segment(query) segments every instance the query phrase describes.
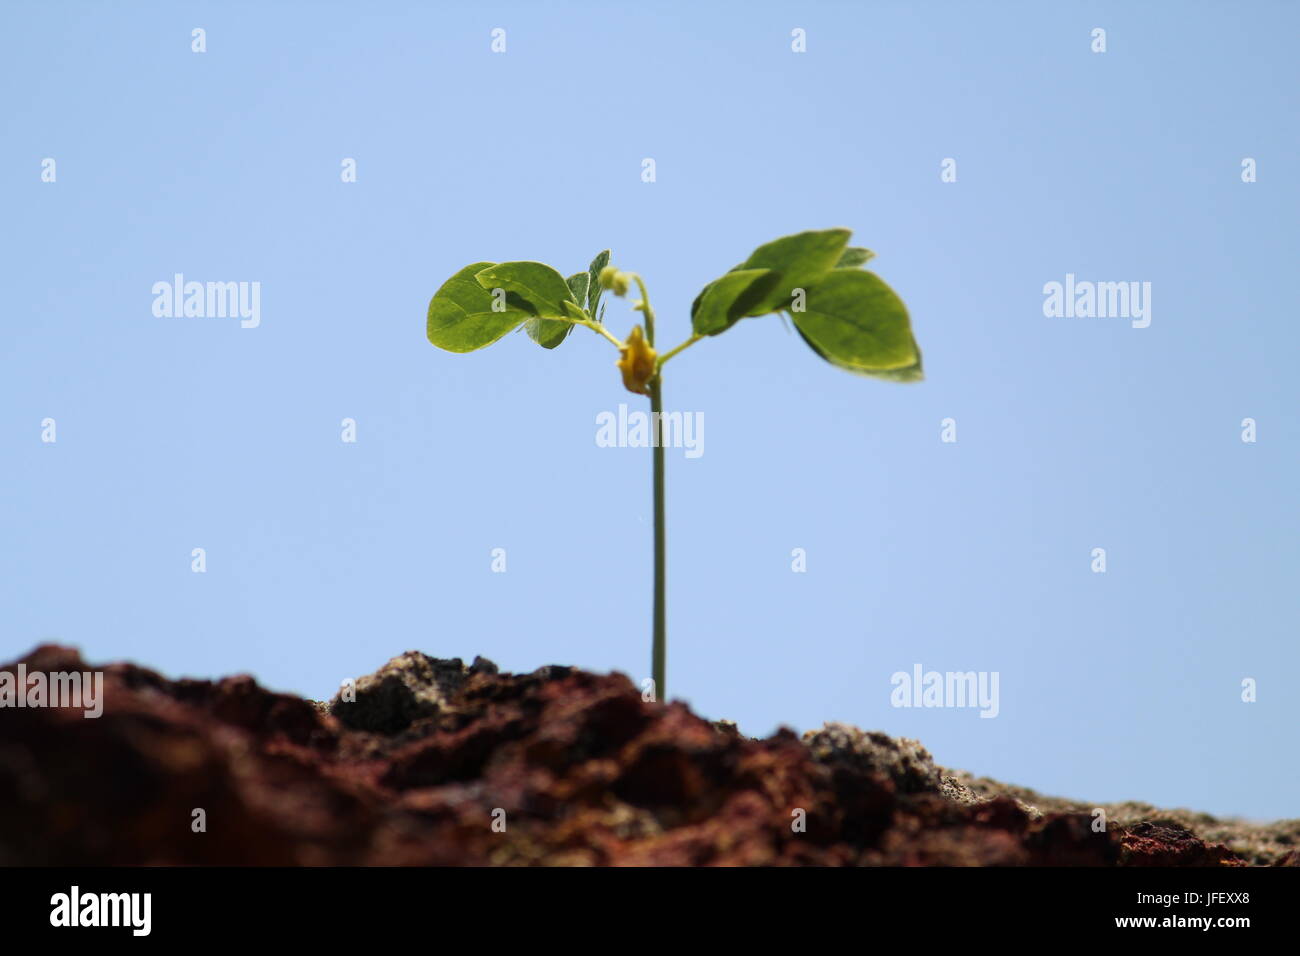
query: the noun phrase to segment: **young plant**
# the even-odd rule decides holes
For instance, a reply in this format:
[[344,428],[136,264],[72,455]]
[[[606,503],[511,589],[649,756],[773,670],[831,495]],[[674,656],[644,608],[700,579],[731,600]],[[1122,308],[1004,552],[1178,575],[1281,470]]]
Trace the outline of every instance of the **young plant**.
[[[650,398],[653,475],[654,559],[652,671],[656,699],[666,700],[666,651],[664,453],[659,438],[663,369],[669,360],[701,340],[721,334],[742,319],[777,313],[787,313],[804,342],[823,359],[850,372],[897,382],[922,380],[921,355],[903,302],[877,275],[862,268],[875,254],[865,248],[849,246],[850,230],[832,229],[793,234],[760,246],[742,263],[706,285],[691,304],[691,336],[666,352],[656,352],[656,317],[641,276],[609,266],[609,250],[599,253],[586,271],[567,277],[539,261],[473,262],[448,279],[433,296],[427,313],[427,337],[432,344],[450,352],[469,352],[487,346],[522,325],[529,337],[546,349],[557,348],[578,325],[605,337],[620,353],[616,363],[627,390]],[[634,283],[641,297],[633,306],[645,319],[620,340],[603,323],[602,292],[607,289],[623,297]]]

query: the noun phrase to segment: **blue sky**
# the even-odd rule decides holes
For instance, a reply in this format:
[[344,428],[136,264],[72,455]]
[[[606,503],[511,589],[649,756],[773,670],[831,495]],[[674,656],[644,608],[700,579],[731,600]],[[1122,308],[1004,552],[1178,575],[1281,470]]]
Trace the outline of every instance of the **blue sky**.
[[[756,735],[839,720],[921,739],[943,764],[1098,802],[1128,798],[1261,818],[1295,816],[1300,534],[1294,268],[1300,193],[1294,3],[746,4],[8,4],[0,40],[5,315],[0,343],[0,659],[49,641],[79,646],[92,661],[131,659],[174,676],[250,672],[267,685],[320,698],[407,648],[527,670],[552,662],[648,677],[651,539],[649,451],[596,447],[596,415],[641,401],[621,388],[609,344],[582,328],[552,353],[515,334],[483,352],[452,356],[424,341],[424,308],[441,281],[469,262],[538,259],[574,273],[602,248],[647,279],[665,344],[686,337],[693,295],[764,241],[799,230],[847,225],[910,309],[928,380],[910,387],[857,378],[824,364],[775,318],[752,319],[674,359],[663,384],[667,408],[704,414],[705,454],[668,451],[670,695]],[[262,322],[153,316],[151,287],[179,272],[191,280],[260,282]],[[923,668],[1000,674],[1000,711],[892,708],[890,675]],[[1094,281],[1151,282],[1151,320],[1045,317],[1043,286],[1068,274]],[[612,300],[606,321],[620,337],[634,324],[627,300]],[[507,573],[491,572],[491,549],[506,548]],[[357,442],[340,441],[342,419],[356,419]],[[1257,160],[1258,182],[1242,183],[1244,157]],[[506,30],[506,53],[490,52],[492,29]],[[806,30],[807,53],[791,52],[792,29]],[[791,571],[792,549],[806,549],[807,573]],[[956,420],[957,442],[940,441],[942,419]],[[1106,29],[1107,52],[1091,52],[1093,28]],[[193,548],[206,549],[207,572],[191,572]],[[357,182],[341,182],[343,159],[357,160]],[[943,159],[956,160],[957,182],[940,182]],[[207,52],[191,52],[193,28],[206,30]],[[56,182],[41,182],[42,159],[56,160]],[[1257,442],[1240,440],[1245,417],[1257,421]],[[57,442],[41,442],[43,419],[56,420]],[[1245,678],[1257,680],[1257,702],[1240,700]]]

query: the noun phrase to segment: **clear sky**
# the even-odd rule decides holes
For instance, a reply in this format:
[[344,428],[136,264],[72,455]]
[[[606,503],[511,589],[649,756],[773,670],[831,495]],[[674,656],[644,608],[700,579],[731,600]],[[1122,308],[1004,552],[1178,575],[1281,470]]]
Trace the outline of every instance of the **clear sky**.
[[[596,415],[644,401],[622,390],[609,344],[583,328],[550,353],[518,334],[470,356],[442,353],[424,340],[426,302],[442,281],[468,262],[538,259],[575,273],[601,248],[647,279],[665,344],[685,338],[695,292],[767,239],[842,224],[879,255],[871,266],[907,301],[928,374],[918,386],[861,379],[826,365],[775,317],[749,320],[673,360],[663,386],[667,408],[704,414],[704,454],[668,451],[670,695],[756,735],[839,720],[921,739],[943,764],[1097,802],[1128,798],[1259,818],[1300,816],[1295,730],[1300,726],[1300,479],[1295,272],[1300,195],[1295,3],[559,3],[6,3],[0,35],[3,335],[0,339],[0,659],[50,641],[78,646],[96,663],[129,658],[177,677],[250,672],[266,685],[319,698],[408,648],[443,657],[484,655],[517,672],[552,662],[648,677],[651,546],[649,450],[596,446]],[[154,316],[152,286],[179,273],[191,281],[260,282],[260,322]],[[923,670],[998,672],[999,710],[891,707],[891,674]],[[1150,320],[1045,317],[1043,286],[1076,279],[1151,283]],[[634,323],[628,300],[612,300],[606,320],[619,336]],[[492,548],[506,549],[506,573],[492,572]],[[342,419],[357,421],[357,442],[341,441]],[[207,572],[191,571],[192,549],[205,548]],[[206,53],[191,52],[193,28],[206,30]],[[1242,159],[1256,160],[1257,182],[1242,182]],[[491,52],[492,29],[505,29],[506,52]]]

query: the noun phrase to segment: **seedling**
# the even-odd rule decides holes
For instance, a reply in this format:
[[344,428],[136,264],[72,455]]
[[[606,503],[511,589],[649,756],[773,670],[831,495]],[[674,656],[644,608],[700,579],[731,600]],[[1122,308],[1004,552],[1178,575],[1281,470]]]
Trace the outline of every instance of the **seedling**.
[[[903,302],[877,275],[862,268],[875,255],[865,248],[849,246],[850,230],[831,229],[790,235],[758,247],[744,262],[706,285],[690,306],[692,335],[664,353],[656,352],[656,318],[641,276],[612,267],[608,250],[599,254],[587,270],[567,277],[539,261],[477,262],[462,268],[439,288],[428,306],[427,337],[432,344],[450,352],[470,352],[491,344],[520,326],[543,348],[556,349],[578,325],[586,327],[608,340],[620,352],[616,365],[627,390],[648,397],[651,406],[654,533],[652,676],[657,699],[666,700],[666,653],[664,453],[658,430],[662,411],[663,367],[674,357],[703,339],[719,335],[744,318],[786,313],[805,343],[825,361],[851,372],[897,382],[922,380],[921,355]],[[634,283],[641,296],[632,307],[643,314],[644,323],[634,325],[624,340],[615,337],[604,324],[603,290],[625,296]]]

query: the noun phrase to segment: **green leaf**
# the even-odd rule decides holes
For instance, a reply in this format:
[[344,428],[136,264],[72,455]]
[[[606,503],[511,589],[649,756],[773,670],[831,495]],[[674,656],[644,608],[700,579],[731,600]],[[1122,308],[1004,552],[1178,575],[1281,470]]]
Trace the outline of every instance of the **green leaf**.
[[524,323],[524,327],[529,337],[544,348],[551,349],[558,347],[575,327],[570,323],[558,320],[534,317],[529,319]]
[[863,265],[871,259],[875,257],[875,253],[863,247],[847,247],[834,268],[855,268]]
[[745,299],[752,301],[766,292],[779,277],[770,269],[747,269],[730,272],[712,282],[700,293],[692,307],[692,331],[698,335],[717,335],[729,328],[743,316],[743,304],[738,304],[738,300]]
[[806,311],[791,313],[792,320],[807,344],[822,358],[836,366],[860,374],[896,381],[919,381],[923,376],[920,351],[915,342],[905,306],[894,292],[875,273],[853,270],[836,270],[807,292]]
[[477,274],[475,278],[480,286],[487,290],[500,288],[521,297],[539,317],[562,317],[566,315],[561,303],[572,298],[570,288],[562,276],[550,266],[537,262],[517,261],[490,266]]
[[[528,336],[544,348],[553,349],[559,346],[573,330],[574,326],[571,322],[538,317],[528,320],[524,326]],[[564,300],[559,304],[570,318],[579,319],[586,318],[586,314],[574,302],[581,303],[586,299],[589,277],[584,271],[569,277],[565,280],[574,301]]]
[[572,299],[580,306],[587,301],[588,291],[590,280],[589,272],[582,272],[572,275],[566,279],[566,283],[570,291]]
[[813,351],[829,363],[852,373],[878,379],[903,383],[915,383],[924,379],[921,355],[919,347],[915,364],[900,369],[878,370],[858,368],[835,361],[823,352],[800,330],[796,329],[800,336]]
[[441,286],[430,301],[427,319],[427,337],[433,345],[454,352],[470,352],[493,343],[532,316],[519,300],[506,299],[504,311],[493,311],[497,300],[475,280],[475,276],[493,263],[478,262],[461,269]]
[[[607,249],[599,253],[593,260],[589,267],[586,300],[587,311],[600,322],[598,308],[603,290],[601,288],[599,281],[599,273],[609,264],[611,251]],[[583,299],[576,300],[581,304]]]
[[852,370],[861,374],[885,380],[903,383],[913,383],[922,381],[924,377],[921,352],[918,347],[916,362],[904,368],[889,370]]
[[829,273],[841,259],[851,234],[846,228],[803,232],[781,238],[758,247],[745,262],[731,271],[770,269],[778,275],[767,290],[750,290],[737,304],[743,316],[758,316],[785,308],[797,288],[808,289]]

